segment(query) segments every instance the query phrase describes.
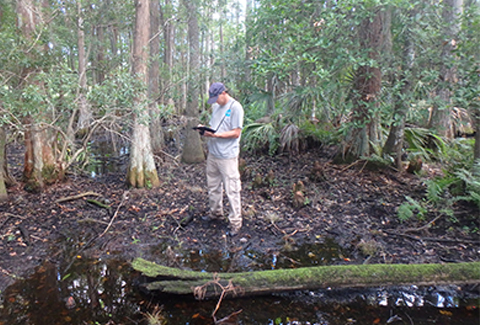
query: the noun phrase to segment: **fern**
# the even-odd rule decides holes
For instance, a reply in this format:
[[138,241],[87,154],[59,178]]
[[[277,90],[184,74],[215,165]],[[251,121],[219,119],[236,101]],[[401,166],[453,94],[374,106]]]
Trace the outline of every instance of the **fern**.
[[403,222],[410,219],[415,215],[419,220],[424,220],[426,215],[428,211],[428,209],[426,208],[419,202],[409,196],[404,197],[406,198],[407,202],[402,203],[399,207],[397,211],[398,218],[399,218],[401,222]]
[[412,208],[412,207],[408,202],[404,202],[399,206],[397,211],[397,215],[399,219],[402,223],[405,221],[409,220],[413,215],[414,214]]
[[464,187],[464,196],[462,196],[462,199],[473,202],[475,204],[480,208],[480,163],[476,162],[478,163],[473,167],[471,171],[464,169],[460,169],[455,172],[455,176],[463,183]]

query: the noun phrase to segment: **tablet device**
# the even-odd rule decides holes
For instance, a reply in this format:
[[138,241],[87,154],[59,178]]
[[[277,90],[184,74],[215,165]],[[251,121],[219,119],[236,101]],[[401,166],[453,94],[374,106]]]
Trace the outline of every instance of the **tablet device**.
[[215,131],[217,130],[214,130],[208,127],[204,126],[201,126],[197,127],[193,127],[194,130],[200,130],[201,135],[202,134],[206,131],[213,133],[217,132]]

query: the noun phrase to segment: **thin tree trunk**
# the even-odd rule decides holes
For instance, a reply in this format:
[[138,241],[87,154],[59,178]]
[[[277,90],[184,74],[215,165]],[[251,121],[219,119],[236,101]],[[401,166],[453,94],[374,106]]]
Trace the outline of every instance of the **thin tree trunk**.
[[96,54],[95,71],[95,84],[102,84],[105,79],[105,57],[104,38],[105,40],[104,31],[105,30],[104,26],[96,26],[95,30],[96,30],[97,43],[98,43],[96,50]]
[[169,105],[172,101],[170,94],[171,94],[172,80],[173,58],[174,40],[173,33],[174,35],[173,14],[172,5],[170,0],[165,0],[165,4],[163,8],[164,9],[160,8],[161,12],[161,23],[163,28],[164,42],[164,62],[164,72],[165,70],[164,78],[160,81],[162,90],[161,93],[161,98],[160,102],[165,105]]
[[[474,157],[474,161],[480,164],[480,103],[478,103],[476,107],[472,110],[474,110],[474,115],[473,119],[474,119],[476,133],[475,136]],[[480,98],[476,100],[480,102]]]
[[299,290],[313,290],[325,288],[360,287],[376,287],[396,285],[431,285],[454,284],[480,284],[480,262],[440,264],[376,264],[324,266],[236,273],[213,273],[182,270],[163,266],[138,258],[131,263],[134,269],[153,279],[160,279],[145,284],[144,288],[153,292],[183,295],[194,295],[198,299],[217,297],[222,294],[222,288],[227,288],[226,296],[252,296]]
[[[402,161],[402,153],[404,138],[406,114],[407,116],[410,101],[409,101],[411,90],[410,78],[410,73],[413,67],[415,55],[415,49],[412,37],[407,29],[405,37],[405,43],[403,57],[404,66],[401,73],[399,80],[402,84],[400,93],[396,94],[394,106],[393,120],[387,140],[383,148],[383,154],[394,155],[396,165],[399,170],[403,170]],[[409,12],[409,17],[414,18],[417,11],[413,10]]]
[[460,30],[460,19],[463,9],[463,0],[444,0],[443,18],[445,29],[445,41],[443,45],[441,57],[443,62],[440,73],[439,89],[437,95],[438,100],[435,102],[429,123],[429,127],[434,128],[438,134],[452,140],[454,134],[451,116],[452,94],[450,90],[450,85],[457,82],[456,66],[452,66],[450,61],[454,56],[453,51],[456,47],[456,39]]
[[11,182],[10,177],[8,173],[6,149],[6,133],[3,125],[0,129],[0,202],[8,201],[7,186],[7,182]]
[[[148,96],[146,92],[140,94],[135,98],[134,103],[137,112],[143,112],[143,116],[138,113],[134,114],[134,126],[131,146],[130,161],[126,180],[128,185],[139,188],[148,187],[156,187],[160,185],[153,157],[150,134],[148,124],[148,107],[147,102]],[[147,65],[148,61],[148,47],[150,24],[150,8],[149,4],[150,0],[136,0],[135,32],[133,54],[133,73],[138,80],[146,86],[148,83]]]
[[245,34],[246,38],[245,45],[245,61],[246,63],[244,68],[245,72],[245,82],[247,85],[251,83],[251,61],[253,56],[252,42],[252,26],[253,16],[252,18],[253,11],[252,4],[253,0],[246,0],[246,6],[245,29],[246,27]]
[[186,113],[188,120],[187,125],[185,142],[182,154],[182,161],[189,163],[196,163],[204,161],[205,157],[199,134],[195,130],[191,129],[198,124],[199,120],[198,97],[199,99],[199,85],[200,81],[199,74],[199,30],[197,12],[195,4],[187,0],[182,0],[188,13],[188,37],[190,53],[188,62],[190,74],[187,83],[187,98]]
[[86,96],[87,87],[86,66],[85,36],[83,23],[82,10],[80,1],[77,2],[78,28],[77,34],[78,36],[78,65],[79,83],[78,106],[78,113],[79,111],[77,127],[78,131],[81,136],[85,135],[88,131],[89,128],[92,121],[92,113],[89,107]]
[[151,20],[150,29],[150,63],[149,67],[148,94],[150,102],[150,109],[151,117],[150,130],[152,141],[152,147],[153,153],[160,153],[164,146],[164,136],[160,119],[159,118],[159,109],[158,102],[160,90],[159,80],[160,78],[160,18],[160,5],[159,1],[152,0],[151,5],[151,11],[150,16]]
[[223,25],[223,21],[221,18],[220,23],[219,29],[220,43],[220,53],[221,59],[220,70],[221,81],[224,82],[225,82],[226,78],[226,70],[224,52],[224,38]]

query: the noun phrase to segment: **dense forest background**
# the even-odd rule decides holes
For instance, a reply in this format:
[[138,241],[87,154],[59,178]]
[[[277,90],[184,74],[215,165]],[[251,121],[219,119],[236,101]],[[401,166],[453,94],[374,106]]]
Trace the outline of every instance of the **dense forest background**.
[[176,143],[179,158],[185,163],[196,163],[205,160],[201,137],[190,127],[208,121],[207,89],[211,82],[223,81],[245,108],[245,126],[242,137],[242,152],[254,154],[296,153],[320,146],[336,147],[334,161],[348,163],[362,159],[376,166],[421,172],[421,164],[427,162],[440,163],[444,172],[443,177],[430,181],[426,202],[408,201],[398,210],[405,218],[422,211],[425,202],[437,205],[447,213],[456,200],[466,200],[480,206],[480,43],[480,0],[373,0],[357,1],[261,0],[257,1],[149,0],[125,1],[101,0],[2,0],[0,7],[0,124],[0,193],[3,200],[8,198],[7,188],[18,181],[9,174],[5,147],[12,143],[21,143],[26,150],[22,180],[27,190],[35,192],[92,162],[89,152],[95,139],[104,137],[113,143],[128,143],[129,163],[126,181],[132,187],[156,187],[160,182],[157,172],[168,143]]

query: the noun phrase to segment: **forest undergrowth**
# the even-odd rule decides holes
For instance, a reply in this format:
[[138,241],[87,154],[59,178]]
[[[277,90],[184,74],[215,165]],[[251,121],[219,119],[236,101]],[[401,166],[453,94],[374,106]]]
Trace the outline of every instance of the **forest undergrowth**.
[[288,154],[274,156],[242,155],[242,201],[244,225],[240,234],[234,238],[229,237],[227,220],[209,220],[204,163],[191,165],[182,164],[169,155],[159,158],[160,187],[151,189],[132,189],[125,185],[125,167],[94,177],[84,173],[69,174],[66,181],[48,186],[40,193],[30,193],[24,190],[21,180],[23,152],[20,147],[10,146],[8,150],[10,172],[18,181],[17,185],[9,189],[9,201],[0,205],[0,290],[22,277],[28,276],[35,268],[45,262],[59,263],[81,257],[98,258],[116,258],[128,261],[139,256],[170,266],[182,266],[179,258],[189,251],[222,252],[232,257],[226,272],[268,267],[269,259],[244,261],[245,251],[253,251],[264,256],[284,257],[291,267],[303,266],[303,260],[288,257],[286,253],[298,250],[306,245],[320,245],[330,242],[336,243],[341,251],[329,264],[398,263],[430,263],[478,261],[480,256],[479,213],[477,206],[468,202],[458,201],[453,206],[453,216],[434,210],[426,210],[408,219],[399,218],[398,210],[409,198],[415,202],[423,202],[427,189],[426,181],[442,172],[434,165],[424,164],[420,176],[391,168],[372,170],[366,162],[360,160],[348,165],[332,164],[333,148],[325,148],[294,155]]

